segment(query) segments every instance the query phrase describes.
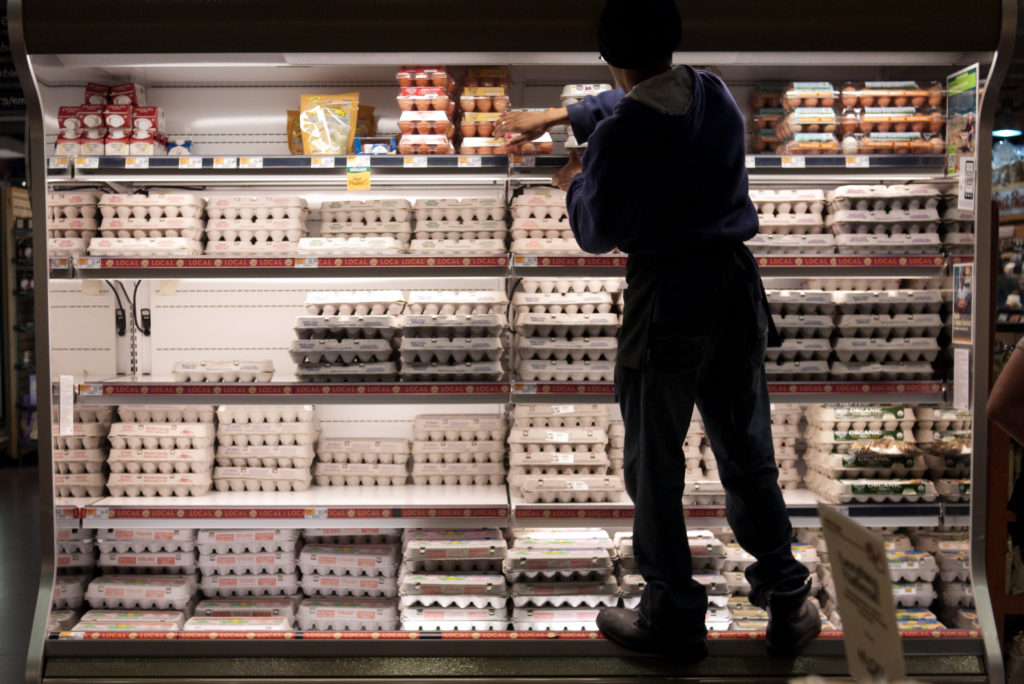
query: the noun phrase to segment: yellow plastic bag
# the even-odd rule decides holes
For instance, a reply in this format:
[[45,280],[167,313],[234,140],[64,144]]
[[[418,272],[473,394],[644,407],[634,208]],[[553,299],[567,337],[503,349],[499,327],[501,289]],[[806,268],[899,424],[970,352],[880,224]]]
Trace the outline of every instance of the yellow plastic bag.
[[300,124],[302,135],[304,154],[311,155],[324,154],[343,155],[352,153],[358,107],[358,92],[332,95],[303,95],[301,99]]

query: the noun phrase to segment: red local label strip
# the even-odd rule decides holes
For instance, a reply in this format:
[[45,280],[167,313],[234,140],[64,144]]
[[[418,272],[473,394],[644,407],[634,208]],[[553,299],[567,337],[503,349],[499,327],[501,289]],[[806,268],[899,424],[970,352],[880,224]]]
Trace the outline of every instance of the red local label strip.
[[471,267],[503,267],[507,265],[509,259],[505,256],[479,257],[467,257],[449,256],[423,257],[318,257],[317,268],[368,268],[391,267],[421,267],[425,268],[448,267],[454,268]]
[[439,508],[400,508],[400,515],[404,518],[496,518],[505,517],[509,514],[507,508],[468,507],[462,508],[457,507]]
[[518,519],[633,519],[633,507],[609,508],[594,509],[571,507],[573,508],[530,508],[519,506],[514,516]]
[[546,383],[536,383],[537,393],[564,394],[585,394],[608,395],[614,394],[614,383],[568,383],[564,384]]
[[303,519],[305,515],[305,509],[225,508],[119,508],[111,507],[109,511],[109,519]]
[[779,382],[768,384],[769,392],[781,394],[808,393],[821,394],[859,394],[882,393],[906,394],[925,393],[938,393],[942,391],[942,384],[937,382],[877,383],[794,383]]
[[845,256],[830,255],[824,256],[764,257],[757,257],[758,264],[762,267],[857,267],[933,268],[943,266],[945,262],[941,255],[929,256]]

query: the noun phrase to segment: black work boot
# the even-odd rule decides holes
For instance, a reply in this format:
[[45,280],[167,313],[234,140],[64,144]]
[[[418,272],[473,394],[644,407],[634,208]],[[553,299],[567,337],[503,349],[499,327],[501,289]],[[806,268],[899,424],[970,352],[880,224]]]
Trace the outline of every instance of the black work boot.
[[821,624],[819,614],[815,604],[807,599],[811,589],[811,580],[809,579],[797,589],[786,591],[773,591],[768,594],[766,606],[769,616],[767,631],[767,650],[770,656],[795,657],[821,632]]
[[615,607],[602,609],[597,618],[597,625],[604,636],[611,641],[625,648],[640,652],[662,654],[679,661],[690,663],[699,661],[707,657],[706,630],[702,624],[699,632],[668,631],[651,628],[643,624],[637,610]]

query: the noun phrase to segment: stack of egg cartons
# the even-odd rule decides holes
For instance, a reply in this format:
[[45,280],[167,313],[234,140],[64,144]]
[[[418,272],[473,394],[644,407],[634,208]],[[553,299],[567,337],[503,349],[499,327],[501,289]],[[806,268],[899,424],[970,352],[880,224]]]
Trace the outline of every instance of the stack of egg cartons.
[[407,251],[412,233],[411,216],[411,203],[403,198],[382,200],[353,200],[325,201],[320,205],[320,237],[301,240],[302,254],[342,255],[342,256],[395,254]]
[[793,254],[831,254],[835,248],[835,238],[829,234],[825,234],[823,214],[825,203],[824,191],[817,189],[786,189],[782,190],[750,190],[750,198],[758,212],[759,234],[745,243],[753,253],[766,256],[777,256]]
[[78,615],[77,611],[81,606],[86,583],[95,575],[96,557],[95,531],[90,529],[80,529],[57,528],[55,532],[57,544],[56,555],[57,572],[55,582],[53,605],[54,610],[49,619],[54,623],[48,626],[48,631],[62,631],[69,628],[77,621]]
[[608,415],[604,406],[580,405],[568,412],[565,407],[554,405],[531,406],[514,406],[513,411],[514,422],[508,436],[510,460],[514,476],[510,480],[511,492],[529,503],[618,502],[625,496],[622,476],[609,474],[608,443]]
[[98,211],[97,203],[101,193],[95,190],[77,190],[69,192],[52,192],[47,194],[47,253],[51,256],[66,256],[86,253],[89,243],[99,230]]
[[56,495],[62,497],[101,497],[107,480],[102,466],[106,458],[104,447],[111,425],[113,407],[95,407],[75,406],[73,423],[68,434],[60,435],[59,423],[55,420],[53,425],[54,443],[53,457],[54,467],[54,484]]
[[916,548],[933,555],[938,568],[935,587],[938,598],[937,609],[943,622],[951,628],[977,628],[977,616],[974,610],[975,604],[971,582],[970,549],[970,538],[968,529],[923,529],[910,532]]
[[914,434],[918,446],[922,451],[929,475],[935,480],[938,493],[946,500],[952,502],[964,502],[970,499],[970,473],[972,449],[972,417],[970,411],[932,407],[918,407],[917,412],[917,428]]
[[258,256],[297,255],[299,240],[307,235],[306,220],[309,212],[306,199],[296,196],[263,196],[259,197],[212,197],[206,207],[208,219],[206,230],[207,241],[206,254],[218,256]]
[[314,467],[314,480],[318,486],[404,486],[407,482],[409,473],[410,443],[408,439],[371,437],[360,438],[325,437],[321,435],[316,447],[317,461]]
[[214,411],[212,406],[125,406],[117,408],[122,422],[111,424],[109,438],[111,446],[108,462],[111,472],[107,486],[112,496],[199,496],[209,493],[211,485],[211,471],[214,460]]
[[770,290],[765,291],[774,320],[782,341],[780,347],[769,347],[766,351],[766,373],[769,381],[803,380],[822,380],[827,378],[829,367],[828,361],[832,348],[830,338],[834,328],[833,314],[835,307],[830,293],[812,290]]
[[173,363],[171,375],[174,382],[187,383],[261,383],[270,382],[274,372],[274,367],[271,360],[201,360],[199,361],[177,361]]
[[414,381],[458,380],[499,380],[504,374],[502,355],[504,333],[508,326],[507,311],[508,299],[504,291],[486,290],[437,291],[410,291],[402,319],[401,379]]
[[624,478],[624,437],[625,433],[623,421],[618,416],[610,417],[608,428],[608,435],[609,439],[608,448],[608,455],[610,463],[609,474],[618,476]]
[[205,227],[203,217],[205,202],[201,196],[191,193],[155,194],[148,195],[103,194],[98,203],[102,218],[99,237],[92,238],[88,250],[93,255],[130,257],[165,257],[202,255],[202,240]]
[[307,491],[312,481],[313,446],[319,433],[319,427],[313,406],[222,406],[217,409],[218,422],[217,433],[218,446],[217,465],[213,471],[213,484],[217,491],[283,491]]
[[83,615],[71,629],[72,633],[80,635],[91,633],[124,634],[131,638],[141,634],[171,633],[180,631],[184,625],[186,613],[180,610],[128,610],[92,609]]
[[595,631],[597,615],[601,608],[617,606],[619,598],[619,588],[614,575],[615,545],[604,529],[524,529],[515,531],[513,546],[505,563],[505,571],[510,580],[513,603],[513,626],[518,631]]
[[500,569],[509,549],[499,529],[446,530],[438,529],[409,529],[403,534],[403,569],[399,580],[401,623],[404,631],[505,631],[510,622],[507,604],[509,589]]
[[396,594],[400,555],[397,534],[392,531],[339,529],[318,529],[304,531],[305,543],[299,555],[299,566],[302,572],[302,590],[309,598],[300,605],[297,618],[302,629],[340,631],[347,630],[366,631],[394,630],[397,622]]
[[706,433],[702,419],[698,411],[694,409],[682,447],[685,467],[685,488],[683,496],[683,505],[690,506],[724,505],[725,492],[720,480],[717,461],[706,438]]
[[414,236],[409,246],[409,252],[446,255],[455,254],[504,254],[506,249],[505,239],[507,234],[506,219],[507,209],[503,199],[491,197],[485,198],[445,199],[421,199],[416,202],[414,211],[416,220]]
[[398,153],[402,155],[421,154],[448,154],[455,150],[452,141],[458,116],[455,98],[455,81],[443,66],[403,66],[395,76],[401,88],[397,97],[397,103],[402,113],[398,121],[401,136],[398,142]]
[[942,248],[938,232],[939,222],[938,206],[941,194],[934,187],[919,185],[847,185],[829,192],[827,196],[832,212],[827,219],[827,223],[835,233],[839,253],[868,254],[938,254]]
[[554,254],[581,254],[582,252],[573,235],[567,212],[565,191],[555,188],[538,186],[524,189],[523,193],[513,198],[511,205],[512,222],[511,231],[511,251],[515,254],[531,255]]
[[100,553],[98,567],[105,573],[180,574],[194,576],[196,570],[195,531],[186,529],[154,529],[120,530],[109,529],[98,532],[96,538]]
[[256,596],[204,599],[197,603],[193,611],[193,617],[198,618],[233,619],[242,619],[246,621],[250,618],[284,618],[289,626],[296,621],[297,602],[303,597],[300,593],[292,596]]
[[[200,589],[205,596],[218,601],[205,601],[198,617],[215,620],[204,624],[204,631],[217,631],[218,620],[232,618],[239,620],[238,624],[247,624],[255,620],[259,626],[252,631],[258,631],[266,626],[260,621],[267,617],[289,617],[282,629],[291,629],[299,582],[296,574],[299,531],[294,529],[200,529],[197,534],[196,543],[199,553],[198,566],[201,573]],[[248,615],[240,614],[244,607],[237,607],[234,615],[227,615],[226,599],[241,598],[248,603]],[[292,603],[291,615],[284,605],[284,600]]]
[[776,463],[779,469],[779,484],[785,490],[796,489],[802,481],[801,477],[797,469],[797,441],[801,436],[800,423],[804,415],[804,410],[802,406],[795,404],[772,404],[770,408],[771,414],[773,445]]
[[522,290],[513,294],[517,378],[529,382],[540,381],[609,382],[613,381],[617,344],[618,316],[613,298],[622,288],[622,279],[547,279],[527,278],[522,280]]
[[920,479],[928,468],[914,442],[914,414],[912,409],[901,407],[852,407],[815,405],[808,408],[807,451],[804,457],[808,467],[807,487],[828,503],[903,501],[934,501],[938,496],[932,481]]
[[310,292],[305,301],[306,315],[298,318],[294,329],[298,338],[292,345],[291,354],[297,365],[296,374],[300,381],[325,382],[345,381],[356,382],[390,381],[396,378],[398,371],[395,355],[401,313],[406,299],[401,291],[395,290]]
[[506,419],[498,414],[427,414],[416,416],[414,424],[414,441],[412,445],[412,477],[415,485],[504,485],[506,474],[504,462],[505,440],[508,430]]
[[955,208],[955,200],[947,197],[946,208],[942,215],[941,226],[943,247],[951,254],[962,255],[973,255],[974,243],[974,225],[975,217],[972,211]]

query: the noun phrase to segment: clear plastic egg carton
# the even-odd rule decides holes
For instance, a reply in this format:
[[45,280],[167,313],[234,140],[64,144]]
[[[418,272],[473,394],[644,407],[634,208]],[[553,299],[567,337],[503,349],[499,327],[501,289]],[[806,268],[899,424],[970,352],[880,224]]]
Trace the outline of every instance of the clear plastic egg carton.
[[52,608],[64,610],[78,610],[82,605],[85,594],[86,586],[90,580],[82,575],[59,575],[55,578],[52,596]]
[[814,492],[826,502],[835,504],[856,502],[860,503],[869,502],[879,503],[888,502],[933,502],[937,500],[938,494],[933,483],[927,480],[911,479],[843,479],[833,480],[810,470],[805,476],[805,481],[809,489]]
[[504,416],[493,414],[420,414],[414,419],[414,440],[419,441],[462,441],[466,442],[479,441],[504,441],[509,430]]
[[81,218],[94,219],[99,213],[97,205],[101,195],[97,190],[82,189],[66,192],[53,192],[47,193],[47,215],[49,219],[72,218]]
[[892,589],[895,606],[926,608],[932,604],[938,596],[934,586],[931,582],[893,582]]
[[934,377],[934,370],[931,364],[927,362],[901,362],[897,363],[859,362],[846,363],[842,362],[833,362],[830,371],[833,377],[840,380],[926,380]]
[[540,219],[528,218],[514,219],[510,230],[513,241],[525,241],[549,239],[575,241],[568,217],[558,219]]
[[81,473],[75,474],[63,473],[53,475],[54,487],[58,497],[102,497],[107,478],[101,473]]
[[509,594],[509,587],[504,576],[500,574],[439,574],[405,573],[401,578],[399,593],[399,602],[402,607],[418,607],[499,608],[505,607]]
[[414,230],[415,237],[420,240],[445,241],[472,240],[495,240],[500,241],[503,250],[507,231],[507,227],[504,221],[467,221],[463,222],[441,221],[421,221],[416,223]]
[[634,573],[623,574],[620,579],[620,594],[622,598],[623,606],[630,609],[636,609],[639,605],[642,597],[646,582],[642,576]]
[[526,382],[540,381],[611,382],[614,378],[615,362],[611,360],[583,360],[569,361],[547,360],[517,359],[517,376]]
[[315,573],[322,575],[385,576],[391,577],[396,576],[400,557],[398,545],[392,544],[380,544],[376,545],[364,544],[351,545],[307,544],[302,549],[299,556],[299,567],[304,575]]
[[290,243],[294,248],[300,239],[307,236],[307,229],[304,220],[288,218],[250,220],[242,219],[210,219],[206,225],[206,235],[209,243],[226,243],[234,247],[244,248],[264,244]]
[[123,405],[118,407],[118,415],[123,423],[214,423],[214,406],[137,406]]
[[111,496],[116,497],[124,496],[133,497],[169,497],[202,496],[210,493],[212,483],[210,472],[202,473],[111,473],[107,483],[107,488]]
[[502,565],[502,569],[510,582],[518,583],[522,582],[569,581],[603,581],[612,575],[614,568],[614,561],[607,548],[600,547],[532,548],[514,548],[510,549]]
[[280,468],[308,468],[314,460],[314,450],[311,444],[306,445],[274,446],[226,446],[218,447],[216,454],[216,464],[222,466]]
[[[46,224],[48,239],[77,239],[89,241],[96,237],[100,229],[96,219],[74,218],[61,218],[57,219],[49,219]],[[146,233],[139,237],[149,237]],[[125,237],[131,237],[130,233]]]
[[[182,238],[198,242],[202,241],[204,230],[204,223],[201,219],[178,217],[174,218],[138,219],[104,218],[99,226],[99,235],[104,238],[134,239],[151,238]],[[95,237],[95,235],[87,236],[83,234],[75,235],[70,235],[65,232],[63,237]]]
[[853,361],[864,362],[872,361],[877,362],[914,362],[923,361],[932,362],[937,358],[939,351],[938,343],[934,337],[900,337],[889,339],[877,338],[845,337],[835,341],[834,350],[839,361],[845,363]]
[[504,345],[502,339],[481,337],[455,339],[414,337],[402,339],[399,348],[400,357],[403,364],[424,363],[438,363],[442,364],[490,361],[498,361],[503,357]]
[[827,292],[812,290],[789,290],[767,289],[766,294],[772,315],[788,315],[792,314],[805,315],[830,315],[836,310],[832,295]]
[[351,598],[347,599],[329,598],[306,598],[300,604],[296,617],[300,629],[304,631],[395,631],[398,626],[398,611],[396,603],[393,599],[369,598]]
[[826,339],[833,333],[834,323],[832,315],[816,314],[784,314],[774,316],[774,321],[780,335],[784,340],[797,337],[802,338],[819,338]]
[[101,449],[77,449],[73,450],[53,450],[52,457],[56,473],[80,474],[85,473],[102,473],[104,464],[107,458],[106,453]]
[[970,501],[971,488],[969,479],[950,479],[944,478],[936,481],[936,489],[943,500],[951,502],[966,502]]
[[531,607],[536,608],[592,608],[613,607],[617,605],[619,600],[619,586],[613,575],[592,581],[566,581],[560,580],[544,582],[517,582],[511,585],[512,601],[515,608]]
[[104,572],[123,573],[184,574],[194,574],[196,570],[196,555],[194,551],[180,552],[120,552],[100,553],[97,564]]
[[922,477],[928,469],[921,456],[892,456],[876,454],[858,454],[821,452],[815,449],[805,453],[805,461],[809,467],[831,478],[873,479],[906,478],[917,479]]
[[305,446],[315,444],[320,427],[314,422],[284,422],[268,423],[221,423],[217,426],[216,437],[221,447],[232,446]]
[[573,631],[597,631],[596,619],[600,609],[596,608],[589,609],[578,607],[528,607],[514,607],[512,618],[513,628],[517,631],[541,631],[550,632]]
[[302,531],[302,537],[307,543],[337,545],[368,544],[376,545],[391,544],[397,544],[401,542],[402,534],[401,530],[383,528],[307,528]]
[[45,629],[47,633],[63,632],[68,631],[78,622],[78,616],[75,610],[52,610],[48,617]]
[[506,480],[506,473],[504,464],[498,463],[413,463],[411,476],[413,483],[417,485],[458,485],[462,486],[471,485],[504,485]]
[[229,220],[262,221],[270,219],[292,219],[304,222],[309,212],[307,200],[298,196],[272,196],[246,197],[240,196],[228,197],[211,197],[206,205],[207,217],[212,220],[223,219]]
[[392,576],[338,575],[313,574],[302,574],[301,587],[303,594],[310,596],[329,596],[382,597],[393,598],[397,596],[397,578]]
[[451,254],[455,255],[462,254],[479,254],[490,255],[502,253],[506,251],[504,239],[461,238],[459,239],[414,239],[410,241],[408,248],[409,253],[420,253],[446,255]]
[[381,339],[317,339],[313,340],[293,340],[290,350],[291,359],[300,367],[336,364],[348,365],[359,364],[371,364],[389,361],[394,354],[393,340]]
[[192,614],[196,617],[284,617],[291,621],[295,620],[297,602],[301,596],[279,598],[259,597],[244,599],[205,599],[196,604]]
[[939,568],[939,573],[940,579],[944,582],[964,582],[969,581],[970,575],[970,553],[966,550],[940,550],[934,555]]
[[193,575],[173,576],[153,576],[109,575],[96,578],[89,583],[84,596],[92,608],[115,609],[167,610],[186,611],[191,604],[197,587],[196,579]]
[[880,430],[891,431],[900,430],[907,432],[912,431],[916,424],[915,409],[901,406],[841,406],[809,405],[806,413],[808,424],[815,426],[842,432],[853,430]]
[[308,257],[314,256],[321,257],[381,256],[391,254],[400,254],[406,250],[407,243],[393,237],[381,237],[334,237],[300,238],[298,252],[299,256]]
[[165,257],[198,256],[203,254],[202,244],[196,240],[180,237],[144,238],[116,238],[94,237],[89,242],[87,252],[92,255],[134,257]]
[[930,254],[937,253],[941,248],[941,240],[937,233],[900,234],[891,235],[873,234],[843,234],[835,237],[837,250],[841,254],[866,254],[870,255],[893,254]]
[[406,570],[414,573],[459,572],[497,573],[501,571],[503,561],[509,553],[507,544],[503,538],[460,538],[414,539],[406,538],[404,542],[403,562]]
[[775,256],[830,254],[835,253],[836,241],[834,236],[826,233],[820,234],[759,234],[744,242],[754,255]]
[[832,349],[830,341],[824,338],[790,338],[782,341],[780,347],[770,347],[766,349],[766,360],[771,361],[800,361],[827,360],[831,353]]
[[205,575],[252,575],[286,573],[295,573],[297,565],[297,542],[294,542],[290,551],[262,551],[243,553],[217,553],[200,556],[197,564],[200,571]]
[[400,621],[402,630],[409,631],[471,632],[482,631],[507,631],[510,623],[507,607],[499,608],[476,609],[446,608],[436,607],[434,608],[403,608],[400,612]]
[[60,553],[91,553],[95,546],[95,530],[78,528],[72,529],[65,529],[57,528],[55,532],[57,544],[57,551]]
[[199,588],[203,595],[211,598],[224,597],[271,596],[292,596],[299,592],[299,580],[296,573],[263,573],[247,575],[226,575],[208,574],[202,575]]
[[313,471],[313,478],[315,483],[320,486],[403,486],[407,483],[409,475],[407,464],[357,463],[321,463],[315,465]]
[[493,440],[483,440],[479,441],[415,441],[412,445],[412,456],[415,464],[439,464],[500,463],[504,462],[505,448],[505,441]]
[[891,551],[886,553],[890,577],[895,582],[933,582],[939,570],[935,559],[931,554],[921,551]]
[[493,197],[453,199],[420,199],[415,202],[413,213],[417,223],[438,221],[453,222],[504,221],[508,212],[503,198]]
[[925,185],[844,185],[828,192],[826,198],[834,211],[917,211],[938,209],[942,194],[934,187]]
[[195,548],[196,531],[189,529],[108,529],[97,531],[97,546],[102,554],[123,553],[191,553]]
[[272,361],[268,360],[205,360],[201,361],[174,361],[171,374],[175,382],[188,382],[199,383],[206,382],[215,383],[219,382],[228,383],[241,382],[245,383],[260,382],[268,382],[273,378],[274,368]]
[[97,202],[102,218],[140,219],[168,217],[201,218],[206,205],[205,200],[197,194],[185,193],[137,195],[129,194],[102,194]]
[[873,291],[860,291],[838,290],[832,293],[838,311],[842,314],[855,314],[859,315],[876,314],[886,314],[890,315],[939,313],[943,304],[943,292],[936,290],[913,290],[880,289]]
[[[937,234],[940,219],[937,211],[933,208],[913,210],[873,211],[840,210],[830,215],[826,222],[833,230],[837,236],[852,235],[866,235],[886,236],[932,234]],[[841,246],[842,241],[837,240]]]
[[330,438],[321,436],[317,444],[316,450],[319,460],[324,463],[360,463],[405,464],[409,459],[411,449],[409,440],[394,438]]
[[214,427],[212,423],[120,423],[111,423],[108,436],[112,449],[207,449],[213,447]]
[[811,360],[807,361],[796,360],[792,361],[776,361],[764,364],[768,382],[791,381],[814,381],[827,379],[829,372],[829,362],[820,360]]
[[371,224],[397,222],[408,222],[411,217],[412,205],[408,200],[402,199],[376,200],[344,200],[323,202],[320,207],[320,219],[325,222]]
[[460,363],[452,360],[447,362],[440,362],[424,363],[414,362],[402,363],[400,371],[401,378],[416,381],[446,381],[499,380],[504,374],[504,368],[501,361],[464,361]]
[[786,215],[803,215],[808,214],[820,216],[823,212],[826,198],[824,191],[817,189],[752,190],[748,194],[758,213],[765,216]]
[[212,555],[253,553],[266,552],[294,552],[299,539],[299,531],[292,529],[200,529],[196,534],[195,542],[201,557]]
[[85,254],[88,250],[89,239],[83,238],[51,238],[47,238],[47,254],[52,257],[75,256]]
[[213,466],[214,458],[214,448],[203,449],[111,449],[106,461],[112,473],[160,473],[164,474],[177,473],[192,473],[199,474],[208,473]]
[[192,617],[185,624],[182,631],[187,632],[238,632],[251,633],[274,632],[290,632],[293,628],[293,621],[285,617]]
[[295,336],[301,340],[312,340],[381,339],[390,340],[397,334],[401,318],[397,316],[301,316],[295,320]]
[[613,313],[603,314],[576,314],[530,313],[516,315],[514,324],[517,335],[526,337],[559,338],[570,338],[574,339],[587,338],[613,337],[617,335],[620,325],[618,315]]
[[944,327],[940,314],[869,314],[863,315],[847,314],[839,317],[835,327],[843,337],[871,337],[887,339],[896,338],[936,337]]
[[247,491],[251,492],[262,491],[266,492],[279,491],[307,491],[312,483],[312,475],[309,468],[287,468],[215,467],[213,471],[213,486],[218,491]]
[[76,422],[72,424],[70,434],[61,435],[58,424],[53,425],[54,442],[57,449],[66,450],[99,449],[107,438],[111,423],[107,422],[94,422],[88,423]]
[[601,404],[570,404],[566,405],[546,404],[521,404],[512,406],[512,414],[515,428],[554,428],[575,427],[609,429],[609,413],[607,405]]

